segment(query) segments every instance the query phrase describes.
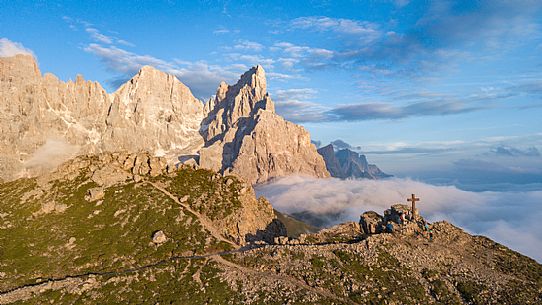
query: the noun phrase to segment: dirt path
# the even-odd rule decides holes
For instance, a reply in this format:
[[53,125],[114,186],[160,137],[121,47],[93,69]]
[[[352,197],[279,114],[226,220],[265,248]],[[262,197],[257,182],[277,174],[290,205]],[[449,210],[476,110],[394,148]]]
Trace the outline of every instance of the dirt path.
[[219,232],[210,219],[194,210],[187,204],[180,202],[179,199],[164,188],[156,183],[148,181],[146,182],[152,186],[156,189],[169,197],[173,200],[191,213],[195,215],[206,230],[210,232],[212,236],[221,241],[223,241],[236,247],[239,247],[240,245],[226,238]]
[[151,264],[127,269],[118,271],[90,272],[73,275],[69,275],[59,278],[49,278],[42,281],[17,287],[6,291],[0,292],[0,305],[13,303],[14,302],[27,300],[47,290],[57,290],[65,288],[69,288],[72,289],[88,283],[89,279],[98,276],[116,277],[133,273],[147,269],[161,266],[177,260],[208,259],[211,257],[218,257],[229,254],[245,252],[259,247],[245,247],[229,251],[189,256],[173,256],[163,260]]
[[264,272],[260,271],[250,268],[239,265],[227,260],[220,256],[214,256],[210,258],[218,263],[238,270],[246,274],[250,274],[256,277],[262,276],[267,278],[271,278],[285,283],[291,283],[299,287],[310,291],[321,296],[339,301],[345,304],[357,304],[349,299],[345,299],[338,296],[334,294],[328,290],[321,288],[313,287],[302,281],[294,277],[286,275],[278,274],[270,272]]
[[[238,265],[221,257],[228,254],[241,253],[266,247],[267,246],[248,246],[229,251],[189,256],[173,256],[163,260],[151,264],[118,271],[90,272],[73,275],[69,275],[59,278],[50,278],[42,281],[13,288],[7,291],[0,292],[0,305],[9,304],[15,302],[28,300],[48,290],[54,290],[67,289],[72,290],[94,282],[97,276],[117,277],[126,275],[147,269],[161,266],[177,260],[208,259],[209,258],[222,265],[239,270],[245,273],[257,276],[271,277],[277,280],[292,283],[301,288],[306,289],[324,297],[337,300],[343,303],[356,304],[350,300],[339,297],[327,290],[310,286],[306,283],[296,278],[290,276],[258,271],[244,266]],[[283,247],[286,245],[273,245],[273,247]],[[304,245],[296,245],[302,247]]]
[[[188,204],[182,203],[179,199],[157,183],[147,181],[152,187],[166,195],[192,214],[195,215],[205,229],[214,237],[218,240],[225,242],[235,247],[235,250],[191,256],[173,256],[148,265],[141,266],[118,271],[93,272],[89,272],[81,274],[69,275],[59,278],[50,278],[37,282],[10,289],[6,291],[0,292],[0,305],[12,303],[18,301],[23,301],[28,300],[48,290],[73,289],[87,285],[93,282],[96,276],[117,277],[160,266],[176,260],[211,259],[222,265],[239,270],[245,273],[261,277],[261,276],[270,277],[280,281],[291,283],[299,287],[313,292],[324,297],[337,300],[343,303],[356,304],[350,300],[342,298],[325,289],[313,287],[298,279],[290,276],[258,271],[253,269],[238,265],[223,258],[222,256],[227,254],[240,253],[267,246],[255,245],[251,245],[243,247],[224,237],[209,219],[205,216],[192,209]],[[274,245],[274,247],[289,246],[293,245]],[[302,247],[305,245],[298,245],[297,246]]]

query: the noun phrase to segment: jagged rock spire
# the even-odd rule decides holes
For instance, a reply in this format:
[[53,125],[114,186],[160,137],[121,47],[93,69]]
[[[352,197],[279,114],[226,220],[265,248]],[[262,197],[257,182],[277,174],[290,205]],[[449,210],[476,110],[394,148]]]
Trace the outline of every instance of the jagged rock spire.
[[325,177],[329,176],[322,158],[311,143],[309,133],[302,127],[287,121],[275,113],[274,105],[267,91],[267,86],[264,69],[259,64],[243,74],[235,85],[231,86],[221,83],[214,98],[208,102],[205,108],[209,109],[208,116],[203,122],[202,133],[206,141],[205,147],[200,150],[200,165],[204,167],[219,171],[236,173],[252,183],[263,182],[274,177],[292,174],[301,174],[319,177]]
[[243,74],[235,85],[229,86],[225,82],[221,82],[218,88],[214,99],[210,100],[206,106],[208,110],[208,116],[204,123],[205,128],[203,132],[206,141],[213,141],[217,139],[231,127],[241,118],[251,117],[255,115],[260,108],[274,112],[274,105],[267,91],[265,72],[262,66],[258,65]]

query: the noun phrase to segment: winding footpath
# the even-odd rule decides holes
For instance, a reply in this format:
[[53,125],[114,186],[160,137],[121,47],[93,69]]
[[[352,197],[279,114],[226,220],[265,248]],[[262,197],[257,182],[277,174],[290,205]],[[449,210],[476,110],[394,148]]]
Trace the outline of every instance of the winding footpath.
[[[13,303],[19,301],[26,301],[40,294],[50,290],[58,290],[65,289],[72,290],[76,288],[95,283],[97,277],[107,277],[112,278],[131,274],[148,269],[163,266],[178,260],[188,260],[211,259],[221,265],[238,270],[246,274],[261,277],[266,277],[289,283],[303,289],[319,295],[328,299],[332,299],[344,304],[356,304],[351,300],[340,297],[325,289],[318,287],[312,287],[305,282],[289,275],[269,272],[264,272],[236,264],[223,258],[222,256],[237,253],[241,253],[257,249],[268,247],[291,247],[316,246],[314,245],[249,245],[242,247],[238,244],[224,237],[208,218],[194,210],[188,205],[182,202],[175,196],[161,186],[154,182],[146,182],[173,200],[195,216],[203,226],[215,238],[236,247],[234,250],[187,256],[173,256],[150,264],[117,271],[89,272],[61,277],[55,278],[45,278],[33,283],[27,284],[4,291],[0,291],[0,305]],[[322,243],[320,246],[327,245]]]

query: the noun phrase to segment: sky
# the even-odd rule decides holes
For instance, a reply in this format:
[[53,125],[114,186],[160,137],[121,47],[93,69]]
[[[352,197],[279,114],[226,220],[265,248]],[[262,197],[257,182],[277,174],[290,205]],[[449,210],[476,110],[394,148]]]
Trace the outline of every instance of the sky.
[[87,79],[100,81],[110,93],[136,73],[142,65],[151,65],[175,75],[192,89],[195,96],[205,101],[213,94],[222,79],[231,84],[252,65],[261,64],[267,72],[268,88],[278,113],[308,129],[313,139],[325,144],[339,138],[357,147],[386,172],[400,177],[417,179],[434,184],[453,185],[465,190],[480,191],[542,191],[542,2],[537,0],[447,1],[372,0],[368,1],[214,1],[0,1],[0,57],[24,51],[37,57],[42,72],[51,72],[67,81],[80,73]]

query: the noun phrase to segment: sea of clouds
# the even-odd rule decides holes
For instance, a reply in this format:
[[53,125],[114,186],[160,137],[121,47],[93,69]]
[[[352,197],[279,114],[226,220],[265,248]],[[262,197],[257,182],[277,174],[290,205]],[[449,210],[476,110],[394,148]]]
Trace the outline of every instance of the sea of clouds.
[[371,210],[381,213],[395,203],[407,203],[406,199],[413,192],[422,200],[416,205],[423,216],[430,221],[446,220],[464,229],[472,234],[483,235],[488,237],[536,260],[542,263],[542,191],[508,192],[474,192],[461,190],[453,186],[436,186],[408,179],[366,180],[342,180],[334,178],[322,179],[294,176],[290,176],[256,187],[257,194],[270,200],[275,209],[290,214],[309,212],[320,216],[334,215],[328,219],[328,226],[347,221],[358,221],[361,213]]

